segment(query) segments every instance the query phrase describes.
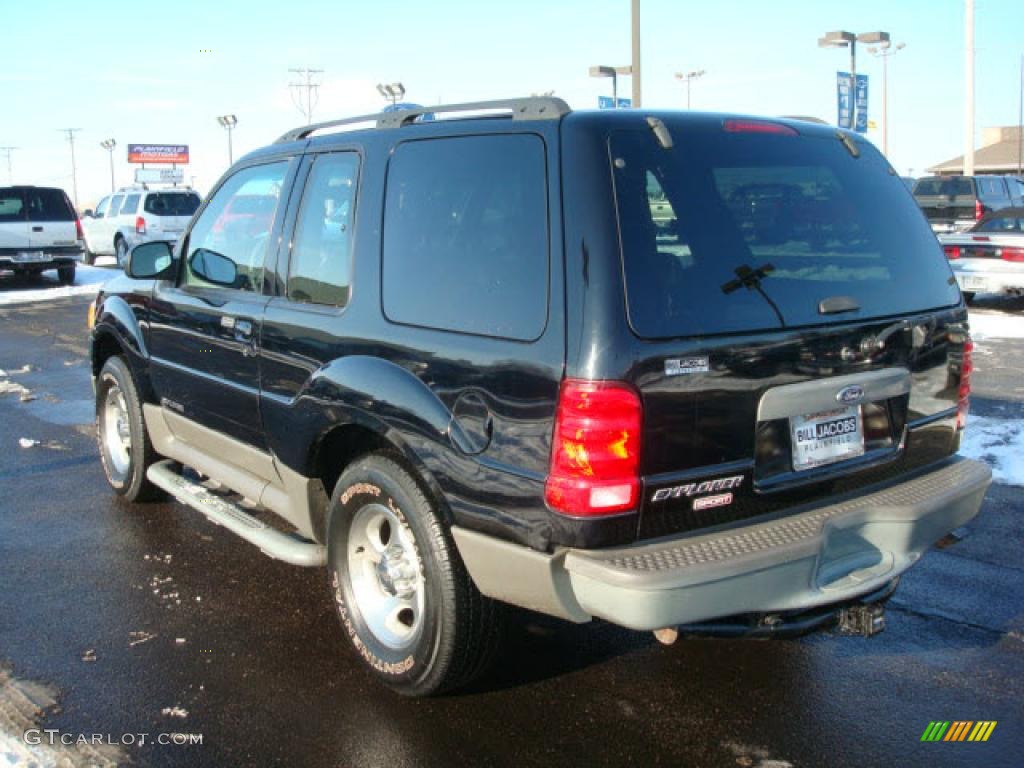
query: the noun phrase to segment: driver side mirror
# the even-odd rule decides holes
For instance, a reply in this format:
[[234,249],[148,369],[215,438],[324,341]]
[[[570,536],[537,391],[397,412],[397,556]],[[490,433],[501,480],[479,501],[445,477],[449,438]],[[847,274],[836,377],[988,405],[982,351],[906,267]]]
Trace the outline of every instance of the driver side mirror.
[[130,251],[125,270],[127,276],[138,279],[168,279],[172,272],[174,261],[171,243],[164,241],[153,241],[138,245]]

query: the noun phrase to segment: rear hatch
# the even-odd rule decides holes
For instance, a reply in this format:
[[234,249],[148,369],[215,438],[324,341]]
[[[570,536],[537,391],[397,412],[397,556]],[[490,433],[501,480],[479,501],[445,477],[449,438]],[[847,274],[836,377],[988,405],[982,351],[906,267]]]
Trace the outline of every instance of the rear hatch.
[[142,215],[145,220],[147,233],[151,239],[175,239],[181,235],[200,203],[200,198],[194,191],[173,191],[151,192],[145,197]]
[[975,179],[967,177],[930,177],[919,180],[913,190],[914,197],[935,232],[963,231],[974,224],[978,217],[978,197]]
[[79,245],[78,238],[77,215],[68,197],[61,189],[41,187],[28,187],[23,190],[28,220],[30,245],[35,249],[60,249],[75,248]]
[[639,342],[629,382],[642,394],[644,424],[640,452],[643,495],[639,533],[641,539],[726,523],[775,511],[903,473],[953,453],[966,316],[950,269],[932,232],[888,163],[868,144],[844,134],[771,122],[709,119],[664,121],[675,143],[666,149],[652,130],[617,130],[609,138],[621,239],[628,321]]

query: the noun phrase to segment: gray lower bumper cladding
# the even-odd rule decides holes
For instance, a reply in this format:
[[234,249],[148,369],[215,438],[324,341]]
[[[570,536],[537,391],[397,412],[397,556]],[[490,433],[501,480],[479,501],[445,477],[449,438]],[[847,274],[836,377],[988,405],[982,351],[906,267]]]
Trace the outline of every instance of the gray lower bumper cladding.
[[461,554],[479,589],[487,596],[581,623],[596,616],[639,631],[697,623],[738,614],[795,611],[847,601],[879,590],[916,562],[933,543],[977,514],[992,474],[984,463],[958,458],[895,485],[826,505],[802,507],[776,519],[707,534],[679,536],[621,548],[598,550],[564,550],[548,555],[459,528],[452,529]]

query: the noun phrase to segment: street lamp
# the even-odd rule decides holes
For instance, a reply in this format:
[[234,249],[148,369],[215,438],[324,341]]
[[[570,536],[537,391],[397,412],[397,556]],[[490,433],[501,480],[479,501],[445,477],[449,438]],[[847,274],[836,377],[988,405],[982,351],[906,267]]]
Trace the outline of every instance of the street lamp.
[[893,46],[890,41],[885,41],[881,45],[869,47],[867,51],[874,56],[882,59],[883,67],[883,96],[882,119],[883,149],[883,154],[887,156],[888,150],[887,87],[887,59],[906,47],[904,43],[899,43]]
[[387,100],[390,100],[392,108],[396,107],[398,101],[403,98],[406,92],[404,85],[400,81],[388,84],[377,84],[377,91]]
[[820,48],[836,48],[849,47],[850,53],[851,126],[856,127],[856,42],[861,42],[869,44],[887,44],[890,39],[890,33],[879,31],[857,34],[846,31],[831,31],[817,41]]
[[108,151],[110,164],[111,188],[112,194],[115,190],[114,166],[113,155],[113,151],[117,144],[116,140],[111,138],[100,142],[100,146],[104,149]]
[[217,120],[220,125],[226,129],[228,137],[229,166],[233,164],[232,132],[238,121],[236,115],[232,114],[227,114],[229,115],[218,116]]
[[691,105],[690,92],[692,81],[706,74],[705,70],[702,69],[685,73],[679,72],[675,73],[675,78],[684,82],[686,86],[687,100],[687,109],[689,110]]
[[617,95],[617,81],[618,75],[628,75],[632,74],[632,66],[626,66],[614,67],[602,65],[589,67],[589,75],[592,77],[611,77],[613,86],[613,108],[617,109],[619,103]]

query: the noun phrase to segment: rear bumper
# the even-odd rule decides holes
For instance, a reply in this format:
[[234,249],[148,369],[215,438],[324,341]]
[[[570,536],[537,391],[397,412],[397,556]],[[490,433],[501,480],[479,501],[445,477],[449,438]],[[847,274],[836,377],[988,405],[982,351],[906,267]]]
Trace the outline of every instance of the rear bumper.
[[633,629],[646,630],[705,622],[738,614],[799,611],[846,602],[877,592],[915,563],[932,543],[976,516],[991,479],[991,470],[980,462],[958,458],[902,482],[828,504],[804,507],[767,522],[698,535],[678,536],[626,547],[600,550],[565,550],[547,555],[460,528],[452,531],[468,570],[484,595],[582,623],[596,616]]
[[[962,291],[978,293],[1015,293],[1024,291],[1024,264],[1012,265],[1020,268],[1012,270],[986,268],[987,264],[973,264],[956,265],[953,267],[954,275]],[[977,261],[991,261],[978,259]]]
[[29,248],[21,250],[10,249],[0,251],[0,269],[18,271],[51,269],[78,263],[84,259],[84,249],[62,248],[51,249],[41,248]]

